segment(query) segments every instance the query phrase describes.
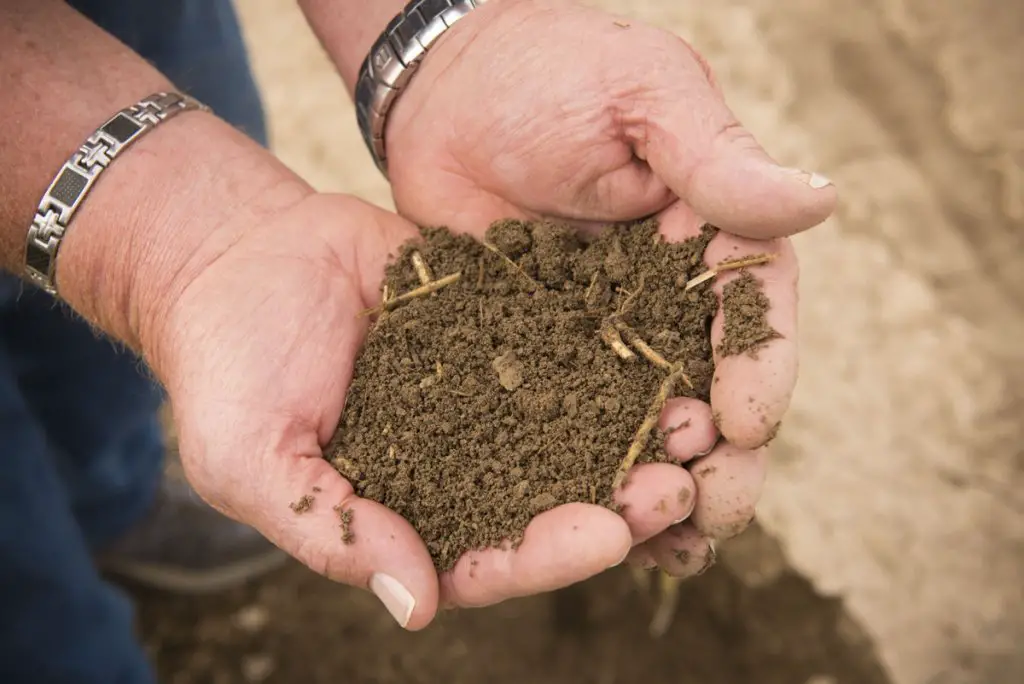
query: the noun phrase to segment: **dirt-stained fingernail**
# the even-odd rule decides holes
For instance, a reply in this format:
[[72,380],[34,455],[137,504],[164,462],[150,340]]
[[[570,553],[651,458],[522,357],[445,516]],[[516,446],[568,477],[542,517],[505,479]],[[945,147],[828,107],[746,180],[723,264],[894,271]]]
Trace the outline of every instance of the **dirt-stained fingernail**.
[[700,452],[694,454],[693,458],[701,458],[710,454],[714,450],[717,445],[717,442],[716,444],[707,449]]
[[700,576],[706,572],[712,567],[714,566],[717,560],[717,553],[714,540],[709,540],[709,545],[707,554],[705,556],[704,562],[701,568],[697,571],[696,576]]
[[682,487],[677,496],[680,507],[686,510],[686,514],[673,522],[672,525],[677,525],[688,519],[692,513],[695,503],[694,491],[690,487]]

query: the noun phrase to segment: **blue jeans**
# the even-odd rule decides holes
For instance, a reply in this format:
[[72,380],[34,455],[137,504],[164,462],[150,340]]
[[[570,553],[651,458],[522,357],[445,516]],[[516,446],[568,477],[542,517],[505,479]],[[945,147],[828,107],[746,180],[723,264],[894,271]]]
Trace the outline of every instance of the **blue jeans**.
[[[0,272],[0,683],[148,684],[156,680],[141,646],[135,639],[131,602],[98,575],[91,556],[94,550],[123,533],[147,511],[162,474],[163,443],[157,413],[163,392],[148,379],[138,359],[94,334],[88,326],[56,305],[49,296]],[[230,0],[71,0],[74,7],[161,69],[178,87],[210,105],[214,111],[265,146],[266,136],[261,104]]]

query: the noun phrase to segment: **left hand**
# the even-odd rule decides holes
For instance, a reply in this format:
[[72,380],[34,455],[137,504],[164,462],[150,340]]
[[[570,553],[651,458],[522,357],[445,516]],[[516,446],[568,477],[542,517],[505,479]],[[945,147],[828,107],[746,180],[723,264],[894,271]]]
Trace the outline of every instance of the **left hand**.
[[[756,270],[772,303],[769,321],[783,336],[760,351],[757,361],[747,356],[718,359],[711,403],[726,441],[693,470],[699,495],[689,522],[634,535],[634,560],[658,563],[678,575],[692,574],[700,565],[680,566],[678,549],[697,560],[709,555],[709,539],[730,537],[742,531],[751,518],[765,476],[765,445],[783,417],[796,379],[796,259],[788,240],[778,239],[810,228],[827,218],[837,202],[835,189],[825,177],[776,164],[728,109],[707,64],[685,41],[668,32],[563,0],[492,0],[467,16],[437,43],[392,109],[386,133],[390,177],[397,209],[415,222],[479,234],[494,220],[506,217],[560,217],[582,226],[662,214],[662,232],[670,239],[685,239],[705,221],[724,229],[708,248],[709,265],[745,253],[777,251],[781,258]],[[678,444],[673,456],[683,461],[693,456],[691,444]],[[723,334],[721,313],[711,331],[716,344]],[[712,409],[690,405],[685,408],[710,420]],[[714,288],[720,290],[733,274],[720,276]],[[715,430],[704,424],[697,433]]]

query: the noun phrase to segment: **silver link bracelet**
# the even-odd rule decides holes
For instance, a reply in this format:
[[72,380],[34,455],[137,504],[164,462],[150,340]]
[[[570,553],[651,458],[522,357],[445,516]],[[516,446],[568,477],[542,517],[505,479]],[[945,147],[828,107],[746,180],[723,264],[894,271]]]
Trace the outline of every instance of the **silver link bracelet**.
[[384,140],[384,131],[388,113],[396,98],[414,74],[423,57],[440,36],[458,21],[487,0],[414,0],[396,17],[391,21],[371,48],[361,67],[355,91],[355,103],[358,124],[365,142],[379,170],[387,177],[387,159]]
[[99,176],[123,150],[140,137],[163,122],[182,112],[193,110],[209,111],[206,106],[187,96],[177,93],[158,92],[119,112],[98,128],[63,166],[42,197],[27,236],[24,274],[28,280],[52,295],[57,296],[55,270],[58,251],[72,217]]

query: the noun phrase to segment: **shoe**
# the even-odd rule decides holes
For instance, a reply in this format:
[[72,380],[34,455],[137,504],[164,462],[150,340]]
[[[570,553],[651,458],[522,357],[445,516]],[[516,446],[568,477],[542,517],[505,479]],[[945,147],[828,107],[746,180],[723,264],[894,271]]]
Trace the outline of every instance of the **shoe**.
[[199,594],[219,591],[237,586],[283,565],[289,557],[252,528],[229,519],[207,505],[184,479],[169,474],[163,480],[150,513],[125,535],[103,550],[97,559],[98,566],[104,572],[153,588],[176,593]]

